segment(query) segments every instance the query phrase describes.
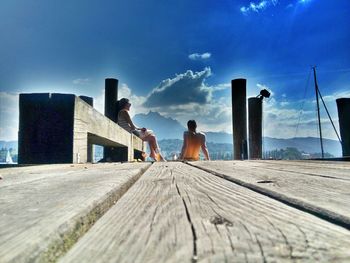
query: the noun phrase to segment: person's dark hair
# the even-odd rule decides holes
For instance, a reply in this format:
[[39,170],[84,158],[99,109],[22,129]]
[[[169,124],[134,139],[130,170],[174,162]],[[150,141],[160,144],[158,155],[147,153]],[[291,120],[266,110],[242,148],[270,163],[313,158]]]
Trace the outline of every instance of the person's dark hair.
[[118,112],[123,109],[124,109],[127,104],[129,103],[129,99],[125,98],[123,98],[118,101],[117,102],[117,110]]
[[194,120],[190,120],[187,122],[187,126],[189,130],[191,130],[195,131],[197,127],[196,121]]

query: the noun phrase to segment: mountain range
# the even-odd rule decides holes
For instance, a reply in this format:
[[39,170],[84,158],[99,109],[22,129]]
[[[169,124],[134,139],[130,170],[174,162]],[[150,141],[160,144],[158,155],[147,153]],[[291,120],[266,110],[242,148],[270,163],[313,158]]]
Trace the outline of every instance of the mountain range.
[[[148,114],[138,114],[133,117],[133,120],[138,127],[146,127],[153,130],[161,144],[164,143],[170,144],[169,140],[174,140],[173,144],[178,146],[176,148],[181,148],[183,132],[187,129],[182,124],[174,119],[165,117],[158,113],[150,111]],[[311,137],[305,137],[282,139],[279,138],[263,137],[263,151],[271,151],[277,149],[284,149],[288,147],[293,147],[306,153],[321,153],[319,138]],[[232,142],[233,144],[233,138],[232,134],[221,132],[205,132],[208,144],[215,145],[226,152],[229,149],[233,149]],[[338,141],[330,139],[323,139],[324,151],[330,153],[335,157],[339,157],[342,155],[341,146]],[[0,149],[4,148],[11,149],[9,148],[17,149],[18,145],[17,141],[0,141]]]
[[136,114],[133,118],[133,122],[139,127],[145,127],[154,131],[157,136],[158,140],[167,139],[183,139],[183,132],[187,129],[182,125],[175,119],[169,118],[163,116],[157,112],[150,111],[149,113],[145,114]]
[[0,141],[0,149],[12,149],[17,150],[18,148],[18,142],[16,141]]
[[[153,130],[157,136],[158,140],[175,139],[182,139],[182,134],[187,129],[176,120],[171,118],[167,118],[156,112],[151,111],[146,114],[138,114],[133,117],[135,124],[141,127],[146,127]],[[263,137],[263,151],[271,151],[277,149],[284,149],[288,147],[293,147],[306,153],[320,153],[320,142],[319,138],[313,137],[300,137],[284,139],[268,137]],[[222,132],[205,132],[207,140],[207,142],[222,144],[233,144],[233,134]],[[336,157],[340,157],[342,155],[341,146],[338,140],[327,139],[323,139],[324,151],[329,153]]]

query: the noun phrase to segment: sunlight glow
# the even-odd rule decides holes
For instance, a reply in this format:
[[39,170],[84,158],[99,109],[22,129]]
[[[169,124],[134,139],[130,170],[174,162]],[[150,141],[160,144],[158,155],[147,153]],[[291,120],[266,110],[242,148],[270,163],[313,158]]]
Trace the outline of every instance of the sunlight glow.
[[298,3],[305,4],[310,2],[313,0],[299,0]]

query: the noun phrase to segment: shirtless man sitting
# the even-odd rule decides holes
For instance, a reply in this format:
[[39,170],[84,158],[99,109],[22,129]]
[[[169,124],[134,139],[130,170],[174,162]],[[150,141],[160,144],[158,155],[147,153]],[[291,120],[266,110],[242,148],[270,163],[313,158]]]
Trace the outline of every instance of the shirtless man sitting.
[[206,144],[206,138],[204,133],[196,131],[197,125],[195,121],[196,120],[189,120],[187,124],[188,128],[188,131],[185,131],[183,136],[184,142],[183,140],[183,145],[179,159],[182,160],[195,161],[199,160],[199,154],[201,148],[204,155],[206,160],[210,160],[209,154],[208,151]]

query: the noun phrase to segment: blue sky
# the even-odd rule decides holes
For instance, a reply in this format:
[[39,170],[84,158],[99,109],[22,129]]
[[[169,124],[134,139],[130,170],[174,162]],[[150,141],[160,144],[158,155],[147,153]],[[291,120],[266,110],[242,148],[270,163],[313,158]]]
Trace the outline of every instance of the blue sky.
[[[186,0],[166,1],[154,0],[104,1],[86,0],[64,1],[42,0],[33,1],[23,0],[1,0],[0,8],[0,140],[16,140],[18,126],[18,94],[22,92],[61,92],[94,97],[96,108],[102,112],[104,77],[114,77],[120,80],[120,96],[129,96],[133,103],[132,114],[146,113],[150,110],[158,111],[165,116],[175,118],[184,125],[189,118],[198,120],[201,131],[231,131],[230,80],[239,77],[248,78],[248,96],[256,96],[262,88],[268,88],[274,95],[264,104],[264,135],[282,138],[298,136],[317,136],[315,106],[312,77],[308,82],[311,65],[317,65],[319,86],[338,128],[335,98],[350,97],[350,0],[269,0],[247,1],[224,0],[212,1],[190,1]],[[323,111],[322,116],[325,138],[336,138]]]

